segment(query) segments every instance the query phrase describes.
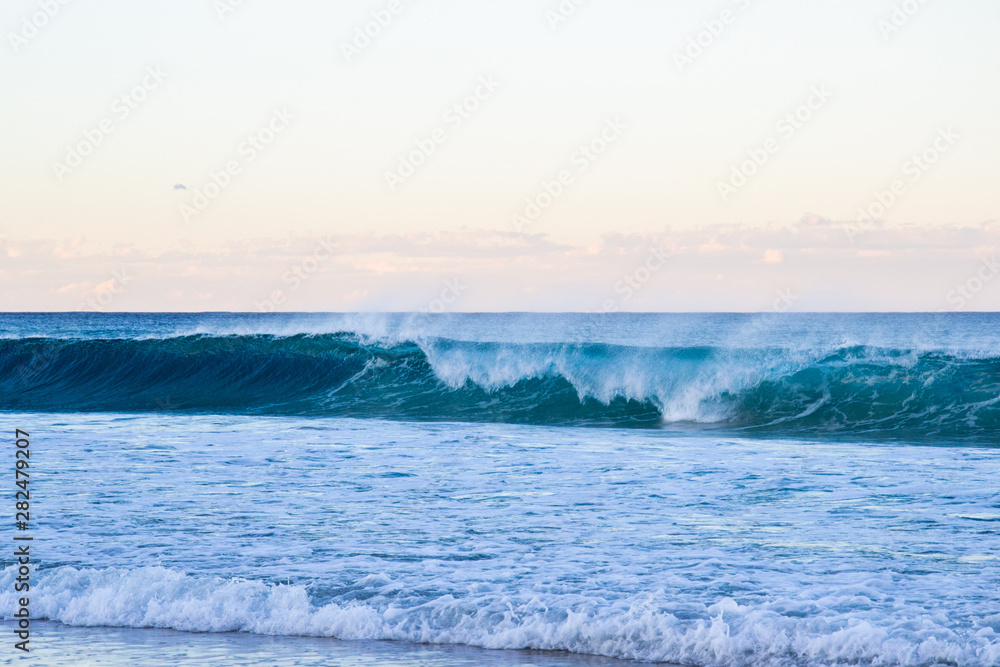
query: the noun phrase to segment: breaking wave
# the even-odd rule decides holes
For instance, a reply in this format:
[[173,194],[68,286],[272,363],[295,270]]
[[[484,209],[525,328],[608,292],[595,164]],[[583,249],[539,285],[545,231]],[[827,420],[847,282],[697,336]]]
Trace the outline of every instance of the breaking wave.
[[674,427],[802,435],[844,434],[881,438],[941,437],[991,441],[1000,430],[1000,356],[854,345],[818,350],[712,347],[646,347],[591,343],[485,343],[444,339],[376,340],[350,332],[312,335],[196,335],[161,338],[74,339],[0,338],[0,411],[178,411],[212,413],[370,417],[406,420],[433,420],[653,428]]

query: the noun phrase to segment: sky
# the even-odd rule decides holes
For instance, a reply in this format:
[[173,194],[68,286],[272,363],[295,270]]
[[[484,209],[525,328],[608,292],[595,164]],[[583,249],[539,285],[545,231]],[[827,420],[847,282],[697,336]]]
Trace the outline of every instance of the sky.
[[0,156],[0,311],[206,311],[939,311],[1000,309],[1000,196],[995,181],[1000,169],[999,5],[989,0],[720,0],[493,0],[387,0],[328,3],[315,0],[176,0],[168,4],[101,0],[8,0],[0,11],[3,150]]

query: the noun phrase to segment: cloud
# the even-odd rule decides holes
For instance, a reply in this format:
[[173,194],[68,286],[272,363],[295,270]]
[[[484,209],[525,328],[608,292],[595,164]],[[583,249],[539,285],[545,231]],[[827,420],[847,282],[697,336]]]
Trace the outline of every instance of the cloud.
[[763,262],[770,264],[780,264],[784,262],[784,253],[780,250],[767,249],[764,254]]
[[57,259],[64,260],[76,259],[79,255],[83,242],[83,237],[75,237],[61,244],[57,245],[52,249],[52,253]]
[[848,225],[851,221],[837,221],[822,215],[811,213],[807,213],[802,216],[798,223],[799,226],[808,227],[843,227]]
[[116,288],[116,279],[109,279],[99,284],[94,287],[93,292],[98,293],[104,291],[110,291]]
[[69,294],[85,292],[90,289],[92,283],[86,281],[84,282],[74,283],[66,285],[55,290],[55,293],[60,294]]
[[[800,297],[796,307],[806,310],[947,310],[945,295],[1000,246],[1000,224],[993,222],[974,227],[891,226],[871,231],[852,246],[843,228],[832,224],[771,226],[729,225],[628,234],[615,233],[574,243],[557,242],[545,236],[485,230],[408,234],[360,233],[248,239],[211,245],[180,241],[160,252],[135,246],[94,247],[79,240],[6,241],[17,256],[6,260],[0,291],[0,310],[73,310],[80,293],[102,283],[124,266],[137,280],[114,299],[113,310],[249,310],[278,290],[286,297],[281,309],[289,311],[417,310],[440,293],[445,280],[460,279],[469,285],[456,309],[471,311],[537,310],[546,311],[593,311],[608,299],[617,299],[616,285],[648,261],[652,249],[670,256],[666,263],[632,299],[620,302],[624,310],[685,311],[733,311],[767,309],[778,289],[793,289]],[[1000,308],[1000,289],[991,287],[977,296],[976,308]],[[323,243],[333,251],[321,261],[312,260]],[[71,263],[59,258],[72,253]]]

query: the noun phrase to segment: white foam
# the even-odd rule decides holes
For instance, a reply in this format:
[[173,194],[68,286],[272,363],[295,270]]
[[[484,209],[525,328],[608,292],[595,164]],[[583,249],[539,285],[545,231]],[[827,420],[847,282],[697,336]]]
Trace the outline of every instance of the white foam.
[[[989,619],[963,636],[938,622],[933,613],[914,621],[885,619],[882,626],[841,612],[849,598],[806,601],[787,600],[756,607],[725,598],[705,608],[698,618],[682,620],[662,609],[665,591],[611,602],[574,595],[483,595],[462,600],[446,594],[409,607],[360,603],[313,605],[304,586],[272,585],[254,581],[190,576],[165,568],[83,570],[61,567],[39,572],[31,594],[33,616],[79,626],[151,627],[200,632],[243,632],[267,635],[294,635],[465,644],[489,648],[525,648],[568,651],[632,659],[711,666],[752,665],[829,665],[834,664],[925,665],[944,663],[978,666],[995,665],[1000,658],[1000,637]],[[6,619],[12,618],[16,597],[12,585],[17,569],[8,566],[0,575],[0,609]]]
[[647,348],[603,348],[609,356],[596,355],[579,345],[533,346],[502,344],[459,344],[437,341],[425,341],[420,345],[437,378],[455,390],[468,382],[490,391],[511,387],[522,381],[546,377],[561,377],[572,385],[580,399],[590,398],[607,405],[618,398],[651,403],[660,410],[667,422],[717,423],[731,417],[724,397],[737,395],[767,379],[775,379],[803,368],[825,356],[825,352],[760,351],[720,350],[703,359],[685,359],[669,351]]

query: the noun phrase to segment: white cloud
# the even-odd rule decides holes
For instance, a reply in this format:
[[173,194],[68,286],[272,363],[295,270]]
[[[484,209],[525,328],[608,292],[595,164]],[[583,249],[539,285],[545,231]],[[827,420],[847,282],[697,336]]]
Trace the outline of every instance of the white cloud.
[[[283,311],[417,310],[436,296],[445,280],[460,278],[468,287],[455,309],[467,311],[592,311],[614,295],[616,283],[644,263],[653,247],[671,255],[665,265],[624,307],[631,310],[668,311],[730,311],[766,309],[778,289],[793,289],[800,297],[796,307],[805,310],[946,310],[945,295],[1000,244],[1000,225],[993,223],[973,227],[934,228],[911,226],[888,227],[865,234],[860,248],[851,245],[842,228],[831,225],[753,226],[737,225],[641,234],[614,233],[576,245],[554,243],[543,235],[523,236],[488,230],[410,234],[352,234],[229,242],[212,246],[181,242],[165,252],[153,253],[131,245],[126,265],[134,280],[111,306],[120,310],[254,310],[254,304],[282,289],[288,298]],[[21,257],[7,260],[0,290],[0,310],[74,310],[80,294],[104,283],[123,263],[118,250],[77,242],[8,240]],[[307,261],[322,237],[335,252],[314,267]],[[976,308],[1000,308],[1000,288],[978,295]],[[71,262],[55,259],[54,248],[77,247],[78,257]],[[297,269],[304,277],[294,291],[289,288]]]

